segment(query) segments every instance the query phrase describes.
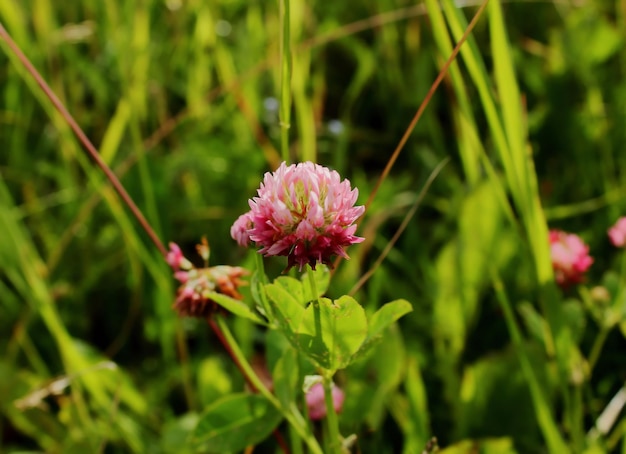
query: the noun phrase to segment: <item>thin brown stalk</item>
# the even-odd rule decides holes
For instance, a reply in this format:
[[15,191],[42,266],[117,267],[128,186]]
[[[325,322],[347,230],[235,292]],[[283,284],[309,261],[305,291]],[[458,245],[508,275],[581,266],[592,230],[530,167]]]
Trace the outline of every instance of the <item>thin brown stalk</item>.
[[159,251],[165,256],[168,253],[166,248],[125,189],[117,177],[104,161],[101,157],[97,150],[60,100],[46,82],[41,75],[15,42],[1,23],[0,25],[0,36],[6,43],[9,48],[26,69],[70,127],[88,154],[102,171],[120,197],[127,206]]
[[[374,188],[370,194],[365,204],[365,210],[360,219],[364,217],[377,194],[382,184],[386,179],[414,129],[432,98],[434,94],[446,75],[450,66],[457,56],[461,47],[465,42],[481,16],[487,5],[489,0],[483,0],[480,6],[468,26],[463,35],[454,48],[451,54],[442,67],[435,80],[431,86],[428,92],[399,142],[379,178]],[[342,258],[338,257],[333,264],[333,268],[336,269]]]
[[404,231],[415,214],[417,210],[428,190],[445,165],[449,162],[449,157],[440,162],[432,172],[419,194],[411,208],[407,213],[399,227],[392,238],[381,253],[373,265],[359,280],[352,288],[348,294],[352,296],[365,284],[382,263],[394,246]]
[[435,92],[445,77],[450,66],[457,56],[461,47],[465,42],[481,16],[487,5],[489,0],[483,0],[483,1],[468,26],[463,35],[454,48],[451,54],[441,69],[439,73],[410,123],[379,178],[365,205],[366,212],[377,194],[380,187],[387,177],[392,168],[414,129],[424,112]]

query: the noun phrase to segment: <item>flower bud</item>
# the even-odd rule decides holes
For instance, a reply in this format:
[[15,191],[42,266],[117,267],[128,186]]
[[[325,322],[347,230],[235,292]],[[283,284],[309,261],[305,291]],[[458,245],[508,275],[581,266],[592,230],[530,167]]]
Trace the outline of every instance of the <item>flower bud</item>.
[[621,217],[608,231],[608,235],[613,245],[620,248],[626,246],[626,217]]
[[578,283],[582,282],[585,273],[593,262],[593,258],[588,254],[589,248],[577,235],[558,230],[551,230],[549,234],[550,248],[552,263],[555,274],[555,280],[561,287],[565,288],[572,284]]
[[[306,400],[309,416],[313,420],[319,420],[325,417],[327,412],[325,401],[325,396],[323,384],[318,382],[311,386],[306,395]],[[345,400],[345,395],[343,391],[333,383],[332,386],[332,398],[335,411],[337,413],[341,412],[344,400]]]

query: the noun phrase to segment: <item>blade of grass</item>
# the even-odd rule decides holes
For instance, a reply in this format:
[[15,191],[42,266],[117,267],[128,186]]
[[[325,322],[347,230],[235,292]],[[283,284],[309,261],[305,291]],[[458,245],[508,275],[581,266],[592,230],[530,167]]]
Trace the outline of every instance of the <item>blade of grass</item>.
[[317,153],[316,149],[317,141],[314,115],[315,111],[308,93],[308,86],[310,82],[310,63],[311,56],[309,51],[301,52],[294,56],[293,63],[293,76],[292,83],[294,107],[297,121],[298,150],[299,160],[303,162],[307,161],[316,162],[317,158]]
[[[549,334],[554,344],[559,369],[560,383],[566,407],[566,417],[576,419],[575,410],[569,406],[577,399],[569,394],[576,391],[568,387],[570,371],[570,353],[574,347],[570,332],[563,320],[561,302],[555,285],[548,241],[548,228],[541,204],[535,170],[526,137],[526,128],[522,113],[521,95],[516,81],[510,47],[500,3],[494,1],[490,7],[490,30],[495,69],[494,74],[503,113],[503,125],[509,144],[509,150],[515,173],[516,185],[512,187],[512,194],[521,213],[534,260],[537,278],[540,286],[540,301],[549,326]],[[580,427],[569,427],[574,433],[585,429]]]
[[[311,71],[311,54],[310,49],[292,53],[291,70],[292,74],[290,83],[297,129],[298,147],[297,151],[298,161],[317,162],[317,142],[315,122],[315,110],[311,101],[310,87],[312,78]],[[292,2],[289,7],[291,18],[290,30],[291,35],[290,42],[295,43],[299,41],[304,32],[304,18],[311,15],[310,6],[307,2],[290,0]],[[293,44],[295,50],[300,46]]]
[[[512,225],[517,226],[517,221],[506,195],[506,188],[502,183],[487,155],[481,140],[480,135],[465,84],[457,63],[456,61],[451,65],[449,73],[459,109],[454,109],[455,122],[459,131],[458,145],[466,176],[471,185],[476,185],[481,171],[479,164],[482,163],[485,172],[493,184],[492,186],[497,192],[499,203]],[[434,0],[426,0],[425,3],[432,26],[434,37],[442,55],[449,55],[452,51],[452,43],[440,3]]]
[[[37,253],[31,239],[15,216],[15,212],[11,210],[12,200],[3,180],[0,179],[0,236],[6,240],[0,243],[0,255],[5,273],[11,284],[18,292],[22,300],[27,302],[42,320],[55,343],[67,376],[88,368],[92,365],[86,353],[82,351],[74,341],[64,325],[53,298],[53,293],[45,279],[45,267]],[[89,401],[94,403],[100,410],[106,412],[110,409],[111,393],[117,389],[117,385],[105,377],[98,374],[86,374],[80,376],[80,381],[70,388],[76,410],[81,417],[82,430],[86,433],[95,433],[94,422],[82,392],[87,392],[90,397]],[[134,401],[125,400],[126,404],[135,411],[142,413],[147,407],[142,408],[137,406]],[[142,448],[138,446],[133,452],[140,452]],[[132,446],[133,440],[127,440]]]
[[26,11],[23,9],[21,4],[17,2],[0,2],[0,17],[2,17],[7,25],[7,28],[11,30],[17,41],[23,43],[27,42],[26,32],[27,28],[24,24],[26,23]]
[[542,390],[526,352],[521,331],[517,323],[511,304],[505,291],[504,285],[494,270],[492,270],[492,275],[493,287],[495,291],[498,302],[503,312],[507,326],[513,342],[524,375],[528,384],[535,408],[539,425],[546,440],[550,452],[555,454],[560,453],[564,454],[570,452],[568,447],[559,432],[558,427],[553,418],[551,406],[547,397]]
[[[460,53],[469,75],[477,89],[492,136],[507,175],[507,180],[513,184],[513,190],[518,187],[514,174],[513,164],[510,158],[507,140],[491,90],[488,73],[482,60],[480,53],[473,37],[469,36],[467,40],[467,45],[462,48]],[[453,36],[457,40],[464,35],[466,27],[466,21],[461,10],[450,0],[442,0],[441,5]]]
[[289,140],[289,136],[291,112],[291,85],[292,59],[290,23],[291,23],[290,0],[279,0],[280,8],[280,21],[281,25],[280,46],[280,83],[281,87],[280,92],[280,102],[279,115],[281,135],[281,154],[283,161],[290,163]]
[[[455,60],[449,67],[449,76],[458,104],[458,109],[454,109],[455,117],[459,138],[458,142],[459,150],[467,180],[472,186],[476,184],[480,176],[480,156],[485,153],[477,133],[476,123],[458,64]],[[439,2],[435,0],[426,0],[425,3],[432,29],[434,39],[442,55],[450,55],[453,47],[441,9]]]

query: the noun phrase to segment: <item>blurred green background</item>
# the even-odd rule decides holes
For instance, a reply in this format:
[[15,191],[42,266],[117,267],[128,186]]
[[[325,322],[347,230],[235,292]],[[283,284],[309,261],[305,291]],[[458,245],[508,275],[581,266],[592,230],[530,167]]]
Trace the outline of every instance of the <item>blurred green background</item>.
[[[351,260],[340,265],[331,284],[331,297],[346,293],[384,250],[437,164],[450,158],[392,251],[356,297],[370,311],[395,298],[407,298],[415,307],[370,358],[337,378],[347,393],[341,431],[359,434],[360,453],[419,453],[432,434],[451,452],[547,453],[546,443],[493,284],[502,281],[522,331],[524,348],[559,429],[573,452],[621,452],[626,425],[620,419],[604,438],[585,435],[626,378],[625,344],[620,328],[624,296],[616,283],[621,256],[609,244],[605,231],[626,209],[626,0],[503,2],[504,20],[488,9],[420,121],[358,230],[368,241],[350,249]],[[86,155],[64,121],[2,41],[0,89],[0,451],[66,453],[103,452],[186,452],[181,446],[196,414],[218,397],[243,388],[243,381],[203,322],[178,318],[171,308],[176,289],[168,266]],[[116,173],[162,239],[179,243],[189,258],[203,235],[211,245],[211,263],[253,267],[252,254],[239,249],[229,235],[230,224],[245,210],[264,173],[280,163],[279,74],[280,20],[278,2],[231,0],[67,0],[1,0],[0,21],[32,61]],[[292,0],[293,101],[290,157],[314,156],[352,181],[364,203],[425,95],[478,4],[418,3],[401,0],[375,0],[332,2]],[[588,290],[544,293],[536,269],[545,261],[542,216],[550,226],[581,234],[595,259],[586,287],[605,282],[617,317],[607,325]],[[564,381],[541,333],[542,312],[541,298],[560,311],[571,335],[570,380]],[[232,326],[250,357],[262,359],[263,332],[235,319]],[[498,66],[510,61],[516,79],[498,79]],[[515,187],[515,172],[531,155],[533,164]],[[285,261],[269,260],[269,274],[280,275]],[[270,440],[255,452],[276,452]],[[507,165],[506,142],[514,162]]]

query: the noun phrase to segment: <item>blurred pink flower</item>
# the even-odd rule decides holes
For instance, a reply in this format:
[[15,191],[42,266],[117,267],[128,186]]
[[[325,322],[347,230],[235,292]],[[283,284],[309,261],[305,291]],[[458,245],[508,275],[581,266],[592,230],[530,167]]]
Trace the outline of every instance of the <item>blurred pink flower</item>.
[[608,235],[613,245],[617,247],[624,247],[626,244],[626,217],[620,217],[617,221],[608,231]]
[[589,256],[589,248],[577,235],[558,230],[550,230],[549,236],[551,256],[556,282],[562,287],[566,287],[572,284],[582,282],[584,274],[593,262],[593,258]]
[[[317,420],[324,418],[326,415],[326,408],[324,394],[324,389],[322,383],[315,383],[306,394],[306,401],[310,419]],[[332,395],[334,408],[337,413],[341,412],[344,400],[345,400],[345,395],[343,391],[333,383],[332,388]]]
[[208,292],[221,293],[236,299],[242,299],[242,295],[238,291],[238,287],[245,284],[241,277],[248,274],[246,269],[222,265],[204,268],[195,268],[187,272],[184,278],[175,272],[175,276],[181,283],[173,308],[182,316],[206,317],[220,310],[220,306],[208,296]]
[[242,299],[242,295],[238,291],[238,287],[246,283],[240,278],[250,273],[242,267],[218,266],[209,267],[207,262],[208,258],[208,244],[204,238],[201,244],[196,247],[206,264],[205,268],[196,268],[189,260],[185,258],[179,246],[174,243],[169,243],[170,249],[166,257],[166,261],[174,270],[174,276],[181,284],[178,290],[176,300],[172,306],[181,316],[207,317],[222,309],[216,302],[209,297],[210,292],[220,293],[236,299]]
[[364,206],[354,206],[358,196],[358,190],[351,188],[349,180],[345,179],[341,181],[340,175],[335,171],[311,162],[287,165],[283,162],[274,173],[267,172],[257,192],[258,196],[249,201],[251,210],[240,217],[231,228],[231,236],[241,245],[246,245],[251,241],[262,248],[258,251],[266,256],[288,256],[287,270],[297,264],[300,270],[308,263],[313,269],[318,262],[330,265],[332,256],[348,257],[343,247],[360,242],[364,239],[354,235],[357,227],[354,223],[364,212]]
[[180,248],[176,243],[170,242],[169,245],[169,250],[166,257],[166,260],[169,266],[173,268],[178,269],[184,257]]
[[180,247],[176,243],[170,242],[169,245],[169,250],[166,256],[166,261],[170,267],[171,267],[175,270],[184,269],[186,270],[192,267],[191,263],[185,258]]
[[175,279],[184,284],[185,283],[189,280],[189,276],[190,272],[188,271],[175,271],[174,274]]

